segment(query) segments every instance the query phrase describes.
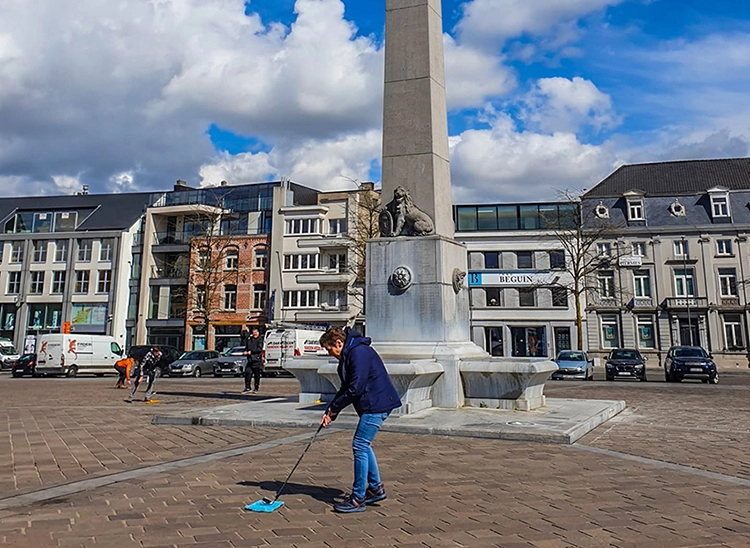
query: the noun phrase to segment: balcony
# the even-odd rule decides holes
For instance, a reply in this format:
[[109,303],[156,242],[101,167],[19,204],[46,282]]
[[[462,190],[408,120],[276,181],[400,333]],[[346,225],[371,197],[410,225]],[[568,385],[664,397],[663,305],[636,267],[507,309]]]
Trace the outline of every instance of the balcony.
[[353,278],[353,273],[346,269],[326,269],[308,273],[300,273],[296,275],[296,281],[300,284],[309,284],[313,283],[322,284],[342,284],[347,283]]
[[718,307],[724,309],[740,309],[741,307],[739,297],[721,297],[719,300]]
[[685,310],[689,308],[692,309],[708,309],[708,299],[704,297],[672,297],[665,299],[662,307],[667,310]]
[[334,306],[325,309],[321,307],[317,309],[300,310],[295,312],[295,320],[299,322],[312,323],[330,323],[347,321],[352,313],[349,310],[348,304],[336,307]]
[[344,249],[350,247],[353,243],[346,233],[341,234],[328,235],[311,238],[300,238],[296,245],[300,248],[319,248],[323,249],[340,248]]

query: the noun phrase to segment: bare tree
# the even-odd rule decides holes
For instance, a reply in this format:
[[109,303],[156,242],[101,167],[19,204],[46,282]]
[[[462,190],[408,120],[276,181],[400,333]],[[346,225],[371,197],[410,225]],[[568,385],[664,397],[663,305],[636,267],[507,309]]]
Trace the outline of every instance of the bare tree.
[[375,191],[371,183],[359,184],[360,189],[357,193],[356,206],[350,210],[348,222],[348,235],[350,242],[350,255],[352,259],[348,265],[348,269],[354,278],[354,283],[348,286],[348,296],[350,300],[355,302],[360,310],[364,310],[365,296],[366,268],[366,245],[368,241],[379,236],[379,225],[378,220],[381,208],[380,192]]
[[600,280],[599,273],[618,263],[619,258],[624,252],[613,239],[617,234],[617,226],[608,219],[595,217],[595,213],[591,211],[582,211],[580,193],[569,191],[560,191],[561,201],[570,207],[558,209],[560,216],[556,219],[548,219],[546,223],[562,248],[563,255],[554,267],[561,271],[559,276],[555,277],[551,285],[573,298],[575,308],[578,348],[583,350],[583,299],[587,294],[598,295],[603,292],[614,299],[622,290],[619,284],[615,284],[614,275],[610,286],[607,280]]

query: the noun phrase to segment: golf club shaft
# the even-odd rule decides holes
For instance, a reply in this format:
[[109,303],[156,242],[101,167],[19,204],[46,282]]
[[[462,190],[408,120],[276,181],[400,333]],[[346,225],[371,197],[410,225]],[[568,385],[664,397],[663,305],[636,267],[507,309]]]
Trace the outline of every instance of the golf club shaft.
[[321,424],[318,428],[315,433],[310,440],[305,449],[292,469],[283,484],[277,492],[272,502],[276,502],[294,472],[300,463],[302,459],[316,438],[318,434],[322,429],[323,425]]

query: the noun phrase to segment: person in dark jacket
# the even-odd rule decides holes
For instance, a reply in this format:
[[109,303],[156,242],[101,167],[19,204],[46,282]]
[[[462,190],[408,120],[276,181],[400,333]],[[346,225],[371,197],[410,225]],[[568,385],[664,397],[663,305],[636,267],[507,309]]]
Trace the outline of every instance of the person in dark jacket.
[[351,495],[342,502],[334,505],[334,511],[342,513],[363,512],[368,504],[384,500],[386,495],[380,476],[375,455],[371,446],[379,429],[392,410],[401,406],[400,398],[389,377],[381,358],[371,346],[371,340],[352,330],[347,336],[343,329],[332,326],[320,337],[320,343],[330,355],[339,359],[338,374],[341,380],[341,386],[321,419],[320,425],[327,427],[343,409],[352,403],[360,419],[352,441],[354,460],[354,479]]
[[250,334],[245,341],[245,354],[247,358],[247,363],[244,374],[245,382],[244,394],[251,391],[251,384],[254,382],[252,389],[253,393],[257,393],[259,389],[260,379],[263,364],[262,363],[263,340],[257,327],[253,327]]

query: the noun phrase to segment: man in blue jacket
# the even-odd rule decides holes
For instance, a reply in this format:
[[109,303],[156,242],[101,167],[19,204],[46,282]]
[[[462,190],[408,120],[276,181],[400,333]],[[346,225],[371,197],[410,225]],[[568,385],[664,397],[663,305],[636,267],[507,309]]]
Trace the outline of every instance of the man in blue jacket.
[[338,374],[341,380],[341,386],[321,419],[321,425],[326,428],[346,406],[352,403],[360,418],[352,443],[354,462],[354,480],[351,495],[342,502],[334,505],[334,511],[342,513],[363,512],[368,504],[384,500],[386,495],[379,473],[376,458],[371,445],[379,429],[392,410],[401,406],[400,399],[377,352],[370,345],[372,341],[353,330],[347,335],[343,329],[332,326],[320,337],[320,343],[330,355],[339,359]]

